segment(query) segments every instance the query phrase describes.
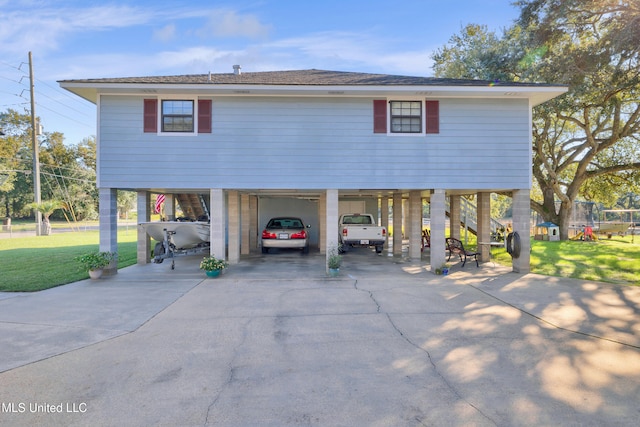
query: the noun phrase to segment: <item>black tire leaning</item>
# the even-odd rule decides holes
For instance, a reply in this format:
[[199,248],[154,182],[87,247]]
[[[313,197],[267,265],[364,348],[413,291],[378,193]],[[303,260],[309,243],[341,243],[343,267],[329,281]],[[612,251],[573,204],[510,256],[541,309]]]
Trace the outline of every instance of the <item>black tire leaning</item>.
[[511,232],[507,237],[506,247],[507,251],[511,256],[511,257],[516,259],[519,258],[521,251],[521,240],[518,232]]

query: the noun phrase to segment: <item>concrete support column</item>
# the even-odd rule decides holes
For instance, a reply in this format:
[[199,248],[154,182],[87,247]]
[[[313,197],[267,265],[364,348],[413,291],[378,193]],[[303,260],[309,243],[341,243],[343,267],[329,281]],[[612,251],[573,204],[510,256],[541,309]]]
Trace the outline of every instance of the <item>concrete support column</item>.
[[[491,242],[490,203],[491,198],[489,192],[479,192],[477,195],[477,241],[487,243]],[[478,244],[478,252],[480,252],[480,262],[488,262],[490,259],[490,245],[487,244],[483,245]]]
[[[100,221],[99,230],[99,250],[103,252],[117,252],[117,221],[118,217],[117,204],[117,189],[107,188],[99,188],[99,217]],[[117,258],[111,262],[109,266],[104,269],[103,275],[113,275],[117,273]]]
[[411,223],[410,218],[409,201],[403,198],[402,203],[403,215],[402,219],[403,239],[408,239],[411,234]]
[[[137,264],[145,264],[149,263],[151,249],[150,238],[142,226],[138,226],[137,235]],[[150,208],[151,200],[150,193],[146,191],[137,192],[137,210],[138,222],[150,222]]]
[[411,260],[421,260],[421,241],[422,219],[422,203],[421,192],[417,190],[411,190],[409,196],[409,221],[410,225],[409,246],[409,256]]
[[[388,232],[389,228],[389,197],[385,196],[381,198],[381,226],[385,227],[385,228]],[[389,245],[388,238],[385,242],[384,248],[387,249]]]
[[172,194],[165,194],[164,211],[165,215],[165,219],[168,221],[175,221],[176,216],[175,215],[175,211],[176,203],[175,196]]
[[530,193],[529,189],[513,190],[512,201],[513,233],[517,232],[520,238],[520,256],[517,258],[512,258],[512,267],[514,272],[526,274],[530,272]]
[[321,254],[328,252],[327,251],[326,231],[327,227],[326,208],[327,195],[323,193],[320,196],[318,203],[318,207],[319,229],[318,228],[319,248]]
[[240,249],[242,255],[248,255],[250,252],[250,209],[249,194],[241,194],[240,199],[240,206],[241,236]]
[[325,229],[326,249],[326,272],[328,275],[328,263],[331,252],[335,249],[337,252],[338,244],[338,221],[339,213],[338,190],[334,189],[328,189],[326,192],[326,206],[325,217],[326,225]]
[[394,193],[393,198],[393,255],[402,255],[402,227],[403,223],[402,194],[400,193]]
[[226,254],[226,204],[223,189],[210,189],[211,220],[210,221],[210,255],[220,259],[227,259]]
[[228,191],[227,195],[228,201],[227,200],[228,220],[228,258],[230,264],[237,264],[240,259],[240,245],[241,241],[240,220],[240,197],[238,191]]
[[249,228],[250,232],[249,237],[249,246],[250,250],[258,250],[258,244],[259,240],[258,236],[260,231],[258,227],[258,197],[253,195],[249,196],[250,224]]
[[431,227],[430,267],[431,265],[431,271],[435,273],[436,269],[439,269],[445,262],[445,235],[446,215],[445,190],[441,189],[437,189],[432,192],[430,199]]
[[450,237],[460,240],[460,229],[461,219],[460,206],[461,208],[460,196],[452,195],[449,198],[450,203],[449,204],[450,231]]

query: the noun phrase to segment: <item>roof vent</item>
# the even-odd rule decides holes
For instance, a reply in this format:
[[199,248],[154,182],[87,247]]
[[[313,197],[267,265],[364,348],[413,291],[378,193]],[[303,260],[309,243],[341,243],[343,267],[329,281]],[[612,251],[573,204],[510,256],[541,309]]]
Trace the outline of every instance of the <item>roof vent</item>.
[[233,65],[234,73],[236,75],[240,75],[241,73],[241,66],[239,65]]

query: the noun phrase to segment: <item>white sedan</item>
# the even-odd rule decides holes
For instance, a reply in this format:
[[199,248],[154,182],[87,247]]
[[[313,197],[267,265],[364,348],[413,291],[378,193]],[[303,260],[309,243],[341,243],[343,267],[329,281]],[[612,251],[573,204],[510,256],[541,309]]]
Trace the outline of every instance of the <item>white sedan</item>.
[[309,250],[309,234],[307,230],[311,225],[305,225],[300,218],[292,217],[276,217],[270,219],[262,233],[262,253],[268,253],[270,248],[288,248],[301,249],[304,254],[307,254]]

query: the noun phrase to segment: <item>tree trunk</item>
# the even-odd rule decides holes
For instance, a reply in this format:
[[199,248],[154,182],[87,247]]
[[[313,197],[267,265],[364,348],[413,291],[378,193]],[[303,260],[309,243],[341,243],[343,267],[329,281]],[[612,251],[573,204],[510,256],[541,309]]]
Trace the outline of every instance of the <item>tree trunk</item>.
[[558,215],[558,223],[555,223],[559,226],[560,236],[560,240],[568,240],[569,228],[572,216],[573,206],[573,201],[569,201],[567,202],[562,202]]
[[42,222],[41,225],[41,235],[46,236],[50,235],[51,233],[51,226],[48,217],[44,217]]

